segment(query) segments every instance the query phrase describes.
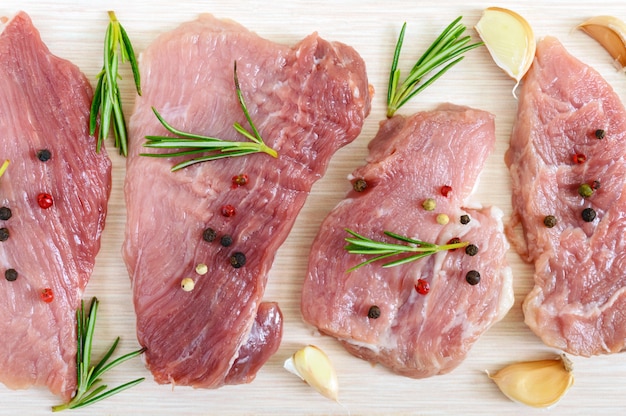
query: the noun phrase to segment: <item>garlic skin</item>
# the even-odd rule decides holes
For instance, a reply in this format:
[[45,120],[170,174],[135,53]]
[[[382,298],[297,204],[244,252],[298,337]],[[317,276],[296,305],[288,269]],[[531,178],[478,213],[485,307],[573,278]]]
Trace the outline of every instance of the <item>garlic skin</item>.
[[503,368],[493,375],[487,374],[496,384],[503,393],[512,400],[532,407],[544,408],[555,405],[565,394],[574,383],[574,379],[571,361],[563,355],[554,359],[541,360],[516,363]]
[[508,9],[497,7],[488,7],[483,13],[475,28],[488,50],[497,66],[504,70],[509,76],[519,83],[530,67],[534,58],[536,47],[536,42],[532,28],[522,16]]
[[324,396],[334,401],[338,401],[338,382],[335,370],[326,354],[320,349],[313,345],[308,345],[295,353],[285,361],[284,368],[288,371],[298,376]]
[[614,59],[619,68],[624,69],[626,66],[626,24],[619,19],[613,16],[597,16],[591,18],[580,24],[577,28],[581,30],[602,45]]

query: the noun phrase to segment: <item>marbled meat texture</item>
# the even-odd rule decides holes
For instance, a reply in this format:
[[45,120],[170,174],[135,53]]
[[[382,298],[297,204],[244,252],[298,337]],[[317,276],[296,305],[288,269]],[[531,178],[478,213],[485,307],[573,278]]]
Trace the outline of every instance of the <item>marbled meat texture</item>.
[[[0,228],[7,229],[9,237],[0,243],[0,287],[0,336],[3,345],[0,351],[0,380],[10,388],[24,388],[34,385],[44,385],[67,401],[76,387],[76,311],[79,307],[82,294],[92,272],[105,220],[111,184],[111,163],[105,151],[96,154],[94,137],[89,135],[88,126],[92,89],[88,81],[75,65],[51,54],[27,15],[21,12],[6,23],[0,36],[0,161],[11,160],[8,169],[0,179],[0,206],[11,209],[11,218],[0,220]],[[38,205],[39,193],[51,194],[54,205],[44,210]],[[51,288],[55,299],[48,304],[39,295],[46,288]],[[50,160],[39,161],[38,152],[43,149],[50,150]],[[17,272],[17,279],[11,282],[3,277],[10,268]]]
[[[515,245],[524,258],[535,265],[534,287],[523,302],[525,322],[547,345],[561,349],[571,354],[586,356],[623,351],[626,340],[626,189],[624,182],[626,171],[626,112],[618,96],[597,72],[568,53],[556,38],[547,37],[538,43],[536,58],[521,87],[518,113],[506,158],[512,177],[514,215],[507,229],[514,242],[515,230],[521,224],[525,240]],[[581,184],[593,185],[597,180],[599,187],[590,197],[584,198],[577,192]],[[583,220],[582,211],[587,208],[595,209],[596,217],[591,223]],[[549,215],[556,216],[556,225],[550,229],[544,225],[544,218]],[[573,157],[578,154],[586,156],[586,161],[576,164]],[[596,137],[596,130],[604,130],[605,136],[602,140]]]
[[[355,50],[341,43],[329,43],[313,33],[293,47],[267,41],[234,22],[203,16],[159,37],[141,56],[142,92],[130,121],[131,145],[125,189],[128,211],[124,256],[132,282],[139,343],[147,348],[146,361],[157,382],[208,388],[251,381],[262,364],[277,350],[282,334],[282,316],[277,304],[262,302],[267,277],[277,250],[285,239],[314,182],[323,175],[333,153],[356,138],[370,109],[370,96],[364,63]],[[171,125],[185,131],[237,141],[246,140],[232,129],[235,121],[248,126],[235,95],[232,66],[236,60],[239,83],[251,116],[266,144],[278,151],[278,159],[264,153],[206,162],[171,173],[170,168],[185,157],[159,159],[142,156],[145,135],[166,134],[150,109],[153,105]],[[237,251],[246,254],[246,264],[235,269],[228,259]],[[196,287],[189,293],[180,289],[181,279],[192,277]],[[203,231],[209,227],[217,231],[216,241],[203,242]],[[234,185],[231,178],[247,174],[248,184]],[[208,264],[208,273],[200,276],[195,272],[196,264]],[[236,210],[232,217],[222,215],[222,207],[230,205]],[[219,242],[224,235],[232,236],[232,245],[225,247]]]
[[[478,337],[507,313],[513,302],[511,271],[505,259],[508,244],[503,233],[502,214],[497,208],[463,208],[495,143],[494,118],[487,112],[446,104],[431,112],[422,112],[410,117],[396,116],[381,123],[377,136],[370,142],[367,164],[351,173],[352,180],[364,179],[368,187],[362,192],[351,191],[325,219],[312,246],[307,276],[303,287],[301,308],[304,319],[325,334],[335,337],[354,355],[384,365],[396,373],[415,378],[422,378],[449,372],[461,363]],[[382,234],[387,231],[438,244],[444,244],[455,237],[478,246],[478,254],[469,257],[463,249],[439,253],[401,266],[383,268],[384,261],[375,262],[350,272],[346,270],[371,257],[347,253],[345,249],[346,227],[371,239],[398,242]],[[466,274],[472,270],[480,271],[481,280],[475,287],[466,282]],[[415,287],[419,278],[429,283],[430,291],[425,295],[418,293]],[[426,211],[421,205],[426,198],[432,198],[437,202],[435,211]],[[380,308],[380,318],[368,318],[368,311],[373,304]],[[450,222],[441,226],[435,219],[440,212],[448,214]],[[466,224],[460,224],[461,215],[469,215],[472,220]],[[442,195],[441,188],[446,185],[452,188],[447,197]]]

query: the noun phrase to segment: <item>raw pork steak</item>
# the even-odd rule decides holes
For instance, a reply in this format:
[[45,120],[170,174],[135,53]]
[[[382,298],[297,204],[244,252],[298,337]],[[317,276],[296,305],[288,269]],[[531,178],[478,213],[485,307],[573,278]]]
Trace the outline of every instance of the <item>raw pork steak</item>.
[[[111,163],[104,150],[98,155],[95,151],[95,139],[87,133],[92,90],[88,81],[74,64],[50,54],[26,13],[20,13],[6,23],[0,36],[0,163],[9,158],[9,167],[0,180],[0,266],[3,277],[0,281],[0,335],[2,342],[0,353],[0,381],[12,388],[25,388],[32,385],[43,385],[66,400],[76,388],[76,327],[75,313],[93,268],[105,219],[111,183]],[[50,288],[54,299],[48,303],[41,299],[42,290]],[[50,194],[52,205],[45,209],[47,197],[42,197],[43,208],[38,203],[39,194]]]
[[[399,115],[382,122],[377,136],[370,143],[367,164],[353,172],[352,180],[364,179],[367,185],[363,192],[352,191],[326,218],[312,246],[308,271],[302,294],[302,312],[305,320],[314,325],[323,333],[337,337],[352,354],[373,362],[378,362],[405,376],[420,378],[448,372],[460,364],[477,338],[510,310],[513,300],[511,271],[504,259],[508,246],[504,236],[500,211],[494,208],[472,209],[463,207],[495,142],[494,120],[490,113],[452,105],[444,105],[434,111],[420,113],[408,118]],[[433,243],[444,244],[455,237],[478,246],[478,254],[470,256],[462,249],[441,252],[414,262],[390,268],[381,268],[384,261],[374,262],[351,272],[346,270],[369,258],[345,252],[345,227],[371,239],[398,242],[383,236],[383,230]],[[477,285],[469,285],[465,275],[472,270],[479,271],[481,278]],[[415,289],[419,278],[430,285],[430,292],[422,295]],[[436,210],[427,212],[421,205],[428,197],[436,200]],[[442,226],[435,220],[439,213],[447,214],[451,222]],[[378,319],[367,317],[373,305],[381,310]],[[472,219],[466,225],[460,222],[461,215],[468,215]],[[442,186],[452,187],[446,197],[442,193]]]
[[[143,95],[137,102],[130,123],[131,144],[125,191],[128,210],[124,256],[132,280],[139,342],[147,348],[146,361],[157,382],[208,388],[251,381],[262,364],[277,350],[282,334],[282,317],[277,304],[262,302],[267,276],[277,250],[286,237],[314,182],[322,176],[333,153],[356,138],[371,107],[364,62],[351,47],[323,40],[316,35],[308,36],[292,48],[263,39],[235,23],[205,15],[159,37],[141,56]],[[236,60],[239,83],[253,120],[267,144],[279,152],[276,159],[264,153],[200,163],[172,173],[173,164],[184,159],[142,157],[144,136],[165,133],[150,108],[154,105],[171,125],[189,132],[240,141],[244,140],[231,126],[237,121],[247,126],[235,93],[232,66]],[[237,252],[245,254],[245,266],[234,269],[229,260]],[[190,292],[180,289],[183,278],[193,278],[196,287]],[[203,241],[203,232],[210,227],[217,234],[214,242]],[[195,270],[197,264],[207,264],[209,273],[200,276]],[[232,182],[241,175],[247,175],[247,184]],[[229,245],[221,243],[227,235],[233,240]]]
[[[626,252],[626,189],[624,182],[626,171],[626,112],[617,95],[598,73],[569,54],[556,39],[549,37],[538,43],[535,60],[521,87],[518,113],[506,159],[512,176],[514,217],[509,227],[512,236],[514,227],[521,223],[525,240],[517,248],[524,257],[535,265],[535,285],[523,304],[526,324],[547,344],[573,354],[587,356],[624,350],[626,340],[626,274],[624,265]],[[583,211],[589,208],[595,212],[595,218],[588,222],[583,219]],[[546,216],[554,216],[557,224],[551,228],[543,224]],[[596,188],[590,197],[582,197],[578,191],[582,184],[587,193]]]

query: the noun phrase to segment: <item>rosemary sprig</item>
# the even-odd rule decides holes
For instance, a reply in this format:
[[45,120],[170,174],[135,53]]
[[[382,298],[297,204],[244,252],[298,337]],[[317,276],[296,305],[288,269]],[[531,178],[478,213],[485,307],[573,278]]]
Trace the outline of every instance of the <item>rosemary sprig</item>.
[[179,137],[157,136],[146,136],[147,141],[143,147],[180,149],[176,152],[164,153],[142,153],[141,156],[160,157],[169,157],[196,154],[209,152],[209,154],[176,164],[171,170],[175,171],[197,163],[223,158],[241,156],[259,152],[264,152],[275,158],[279,155],[276,151],[266,145],[251,118],[242,94],[237,75],[237,64],[235,60],[234,67],[234,81],[236,92],[240,106],[252,130],[252,134],[236,121],[233,125],[235,130],[249,140],[244,142],[228,141],[213,137],[188,133],[174,128],[166,122],[154,107],[152,109],[161,124],[170,132]]
[[[137,93],[141,96],[140,75],[134,51],[127,33],[117,19],[113,11],[108,11],[110,22],[107,29],[104,42],[104,62],[102,70],[98,75],[98,80],[91,106],[89,126],[90,126],[90,134],[94,135],[97,125],[97,116],[99,112],[101,124],[97,140],[96,149],[99,153],[103,141],[107,138],[112,123],[115,140],[115,145],[123,156],[127,156],[127,135],[126,124],[123,112],[120,92],[118,84],[119,75],[118,71],[120,56],[122,63],[129,61],[131,68]],[[113,123],[110,122],[113,117]]]
[[398,244],[372,240],[349,229],[344,230],[353,236],[344,238],[349,244],[344,247],[349,253],[354,254],[374,255],[376,256],[359,264],[347,270],[348,273],[361,267],[379,260],[406,253],[415,253],[408,256],[386,263],[382,267],[386,268],[396,266],[414,261],[445,250],[452,250],[468,246],[470,242],[463,242],[439,245],[422,241],[399,235],[385,230],[384,234],[395,239],[402,241],[409,244]]
[[119,336],[103,357],[95,366],[91,366],[91,354],[98,304],[98,300],[94,296],[87,314],[85,312],[84,302],[81,300],[81,306],[77,311],[77,352],[76,356],[77,372],[77,389],[73,398],[67,403],[51,407],[53,412],[84,407],[95,403],[136,385],[142,382],[145,378],[140,378],[129,382],[107,391],[107,385],[101,384],[101,376],[106,372],[122,363],[142,354],[146,350],[143,348],[127,354],[107,363],[115,350],[120,339]]
[[[446,28],[417,61],[404,81],[400,84],[400,71],[398,63],[406,28],[406,23],[403,24],[396,46],[391,68],[389,81],[387,101],[387,118],[392,117],[398,109],[414,96],[422,91],[434,82],[453,66],[463,59],[462,54],[483,44],[483,42],[466,45],[471,40],[470,36],[460,37],[467,28],[460,23],[461,15]],[[445,64],[445,66],[421,84],[422,79],[432,71]]]
[[0,178],[4,174],[8,167],[10,162],[10,160],[6,159],[0,167]]

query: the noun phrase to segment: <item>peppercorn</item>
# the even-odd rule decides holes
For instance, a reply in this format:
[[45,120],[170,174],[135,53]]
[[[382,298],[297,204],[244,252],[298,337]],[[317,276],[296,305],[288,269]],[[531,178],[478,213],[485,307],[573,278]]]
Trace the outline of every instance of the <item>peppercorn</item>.
[[7,281],[14,281],[18,278],[18,274],[16,270],[14,269],[7,269],[5,272],[5,277]]
[[462,215],[460,218],[460,223],[464,225],[469,223],[471,220],[470,216],[468,215]]
[[42,149],[37,152],[37,157],[40,161],[45,162],[46,162],[51,159],[51,154],[50,150],[46,149]]
[[576,153],[578,154],[574,154],[573,159],[574,163],[579,164],[581,164],[585,162],[586,161],[586,157],[585,155],[581,153]]
[[203,240],[207,242],[211,242],[214,241],[217,235],[216,231],[213,229],[209,227],[210,228],[206,228],[203,233]]
[[551,215],[547,215],[544,219],[543,221],[544,225],[548,228],[552,228],[557,225],[557,220],[555,216]]
[[466,275],[466,281],[471,285],[475,285],[479,283],[481,278],[479,272],[475,270],[470,270]]
[[600,183],[598,180],[593,180],[595,181],[590,182],[591,189],[595,191],[596,190],[600,189],[601,184]]
[[469,244],[465,249],[466,254],[470,256],[475,256],[478,252],[478,248],[477,246],[473,244]]
[[181,287],[183,290],[184,291],[188,292],[193,290],[195,286],[195,283],[193,279],[189,278],[185,278],[181,280]]
[[221,211],[221,212],[224,217],[231,217],[235,215],[236,213],[235,207],[232,205],[229,204],[227,205],[222,206]]
[[12,214],[12,212],[10,208],[6,207],[1,207],[0,210],[0,220],[7,220],[11,218]]
[[605,130],[601,129],[597,129],[595,132],[595,137],[600,140],[605,138]]
[[441,213],[443,214],[438,214],[436,218],[437,223],[441,225],[445,225],[448,224],[449,220],[449,216],[447,214]]
[[41,291],[40,296],[41,300],[45,302],[46,303],[51,303],[54,299],[54,294],[51,288],[46,288]]
[[240,174],[240,175],[233,176],[232,179],[233,188],[237,188],[237,187],[246,185],[248,182],[248,175],[244,174]]
[[223,236],[222,236],[220,240],[220,244],[225,247],[227,247],[231,245],[233,241],[231,236],[227,234]]
[[584,198],[587,198],[592,196],[594,191],[593,191],[592,187],[588,184],[584,183],[579,186],[578,191],[579,195]]
[[433,211],[436,207],[436,202],[434,199],[430,198],[427,199],[422,202],[422,207],[427,211]]
[[440,192],[442,196],[447,197],[450,192],[452,191],[452,187],[448,185],[445,185],[441,187]]
[[424,295],[428,294],[430,289],[429,283],[426,281],[422,279],[418,279],[416,286],[415,284],[415,289],[419,294]]
[[379,307],[375,305],[374,305],[370,307],[368,311],[368,318],[373,319],[377,319],[380,317],[381,313],[381,311]]
[[40,193],[37,197],[37,201],[39,206],[43,209],[45,209],[50,208],[53,204],[53,199],[51,195],[46,193]]
[[200,263],[196,266],[195,270],[197,274],[202,275],[206,274],[208,271],[208,267],[207,265],[203,263]]
[[[451,239],[446,243],[446,245],[457,244],[461,242],[461,239],[457,237],[455,237]],[[450,249],[450,251],[453,251],[457,249],[452,248],[454,249]]]
[[585,208],[582,212],[582,219],[586,222],[592,222],[596,217],[596,211],[591,208]]
[[235,252],[230,258],[230,264],[235,268],[239,268],[245,265],[246,261],[246,257],[243,253],[239,252]]
[[354,191],[359,192],[363,192],[367,187],[367,183],[364,179],[360,178],[361,179],[357,179],[353,184],[353,187]]
[[8,240],[8,239],[10,235],[9,230],[6,228],[0,228],[0,241],[2,242]]

